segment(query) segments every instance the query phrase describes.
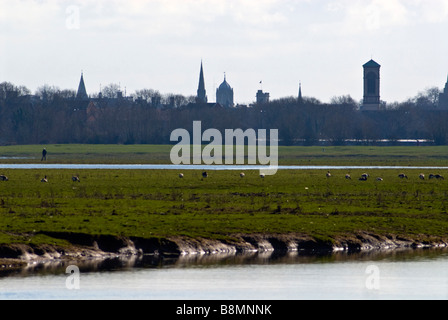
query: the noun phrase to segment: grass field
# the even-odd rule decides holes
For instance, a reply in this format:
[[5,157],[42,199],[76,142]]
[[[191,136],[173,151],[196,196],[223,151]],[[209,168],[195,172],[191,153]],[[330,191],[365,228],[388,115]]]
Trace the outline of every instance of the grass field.
[[[419,179],[420,170],[403,169],[369,170],[370,178],[366,181],[357,180],[365,170],[332,170],[332,178],[327,178],[324,170],[279,170],[276,175],[260,178],[258,171],[245,171],[246,177],[240,178],[239,171],[211,171],[208,178],[203,179],[200,171],[185,170],[183,180],[178,177],[178,170],[34,170],[0,169],[0,173],[8,176],[10,181],[0,181],[0,243],[36,243],[63,244],[65,242],[42,235],[39,231],[53,231],[147,237],[183,236],[228,239],[235,233],[296,233],[326,239],[363,231],[384,235],[390,234],[431,239],[435,237],[447,238],[448,234],[448,170],[425,170],[426,178],[431,173],[445,175],[447,180]],[[447,166],[446,147],[331,147],[286,147],[279,150],[280,164],[375,165],[402,165]],[[60,145],[47,147],[49,163],[168,163],[170,146],[94,146]],[[13,146],[0,148],[0,163],[39,162],[42,146]],[[79,175],[80,182],[71,181],[72,175]],[[409,179],[397,178],[402,171]],[[49,183],[39,182],[46,174]],[[345,173],[350,173],[352,180],[345,179]],[[375,177],[382,177],[384,181],[377,181]],[[10,159],[16,157],[27,159]]]
[[[279,165],[353,165],[360,166],[364,165],[417,166],[448,166],[448,146],[428,146],[412,147],[400,146],[390,147],[368,146],[352,146],[330,147],[315,146],[309,147],[293,147],[279,146]],[[167,145],[87,145],[65,144],[63,145],[50,145],[0,146],[0,163],[35,163],[41,161],[41,152],[44,147],[48,150],[47,163],[130,163],[170,164],[170,151],[173,146]]]

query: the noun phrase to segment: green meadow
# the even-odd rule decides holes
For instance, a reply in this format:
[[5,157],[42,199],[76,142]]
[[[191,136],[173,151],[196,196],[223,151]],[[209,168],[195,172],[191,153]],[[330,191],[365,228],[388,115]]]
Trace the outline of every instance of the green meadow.
[[[149,237],[171,237],[176,236],[199,237],[227,240],[236,234],[301,234],[328,240],[362,231],[382,235],[392,234],[422,239],[447,238],[448,232],[448,170],[397,169],[378,170],[332,170],[330,179],[326,177],[326,170],[280,170],[274,175],[261,178],[258,171],[248,170],[242,179],[239,171],[209,171],[209,177],[203,178],[199,170],[183,170],[184,177],[180,179],[178,170],[88,170],[0,169],[0,174],[8,175],[9,181],[0,181],[0,243],[64,244],[65,242],[42,235],[46,232],[73,232],[86,234]],[[446,147],[279,147],[280,164],[310,165],[447,166]],[[47,163],[169,163],[170,146],[47,145]],[[40,152],[44,146],[0,146],[0,163],[40,163]],[[428,179],[430,173],[440,174],[447,179]],[[367,181],[357,179],[365,172],[371,175]],[[72,182],[72,175],[79,175],[80,182]],[[397,177],[402,172],[408,176],[407,180]],[[419,173],[425,173],[426,179],[419,179]],[[45,175],[48,179],[47,184],[40,181]],[[352,179],[346,179],[345,174],[350,174]]]
[[[410,166],[448,166],[448,146],[421,146],[417,147],[401,146],[386,147],[380,146],[312,146],[308,147],[298,146],[278,146],[279,165],[350,165],[354,166],[371,165]],[[0,163],[40,163],[42,149],[46,148],[48,152],[47,163],[92,163],[135,164],[139,163],[162,164],[170,164],[170,152],[173,145],[90,145],[63,144],[59,145],[26,145],[0,146]]]

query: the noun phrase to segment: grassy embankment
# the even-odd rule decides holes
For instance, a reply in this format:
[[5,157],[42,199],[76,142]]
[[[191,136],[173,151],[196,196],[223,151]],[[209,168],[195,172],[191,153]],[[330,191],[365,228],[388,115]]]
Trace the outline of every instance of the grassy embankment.
[[[358,177],[366,170],[332,170],[332,178],[326,179],[324,170],[279,170],[277,174],[261,179],[256,171],[245,171],[245,178],[239,178],[239,171],[212,171],[207,179],[202,179],[200,171],[185,170],[183,180],[178,177],[178,171],[166,170],[19,170],[4,169],[0,173],[9,176],[9,181],[0,183],[0,243],[66,244],[62,241],[44,236],[38,231],[55,231],[147,237],[187,236],[226,239],[237,233],[300,233],[323,239],[365,231],[381,235],[392,234],[424,239],[448,238],[448,180],[422,180],[418,178],[420,170],[403,169],[369,170],[369,181],[359,181]],[[279,150],[280,164],[315,165],[360,165],[447,166],[446,147],[325,147],[286,147]],[[59,145],[47,146],[49,163],[169,163],[169,146],[95,146]],[[0,157],[24,157],[25,159],[0,159],[0,163],[39,163],[41,146],[0,147]],[[437,173],[448,176],[443,170],[425,170],[424,174]],[[399,172],[407,173],[409,179],[398,179]],[[71,182],[73,174],[79,175],[81,182]],[[48,184],[39,182],[45,174],[49,180]],[[352,180],[345,180],[345,173],[351,173]],[[375,181],[380,176],[384,181]]]

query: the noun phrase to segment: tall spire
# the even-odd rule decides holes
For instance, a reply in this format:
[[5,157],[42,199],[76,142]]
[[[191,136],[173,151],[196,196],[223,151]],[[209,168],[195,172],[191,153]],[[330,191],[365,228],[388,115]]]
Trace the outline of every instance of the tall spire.
[[447,94],[448,94],[448,75],[447,77],[447,81],[444,88],[444,93]]
[[88,95],[87,94],[83,77],[83,72],[81,72],[81,77],[77,93],[76,98],[76,99],[81,100],[86,100],[88,99]]
[[199,84],[197,92],[197,102],[202,103],[207,103],[207,98],[206,94],[204,77],[203,73],[203,69],[202,60],[201,62],[200,75],[199,80]]
[[299,82],[299,93],[298,98],[299,102],[302,102],[302,95],[301,82]]

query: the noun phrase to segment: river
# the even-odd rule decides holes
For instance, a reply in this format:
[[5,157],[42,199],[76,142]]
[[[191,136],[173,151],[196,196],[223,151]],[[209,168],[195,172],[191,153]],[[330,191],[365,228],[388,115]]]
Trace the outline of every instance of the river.
[[293,253],[274,257],[269,253],[258,254],[199,256],[168,259],[154,256],[129,259],[115,259],[79,265],[79,274],[66,273],[68,265],[36,265],[27,271],[16,272],[6,275],[0,273],[0,300],[32,299],[67,300],[77,299],[86,300],[127,300],[289,300],[394,300],[398,299],[415,300],[444,300],[448,298],[448,251],[444,249],[427,249],[423,250],[411,250],[353,254],[341,253],[328,256],[299,256]]

